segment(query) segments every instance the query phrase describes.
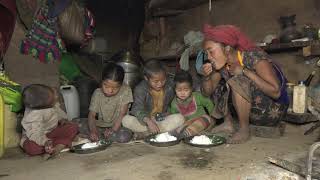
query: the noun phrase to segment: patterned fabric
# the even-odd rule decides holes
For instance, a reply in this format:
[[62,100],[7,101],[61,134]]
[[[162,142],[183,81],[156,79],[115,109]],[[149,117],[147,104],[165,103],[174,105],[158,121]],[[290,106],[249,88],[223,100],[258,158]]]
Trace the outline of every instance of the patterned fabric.
[[212,113],[214,106],[214,105],[210,99],[206,97],[204,97],[201,93],[197,92],[193,92],[191,97],[184,102],[182,103],[178,101],[176,97],[174,99],[171,103],[170,110],[169,108],[170,113],[174,114],[175,113],[179,113],[183,115],[185,117],[186,121],[196,118],[200,117],[207,114],[206,110],[210,113]]
[[243,56],[243,60],[244,66],[252,71],[255,71],[254,67],[256,63],[260,60],[267,60],[271,62],[276,73],[280,83],[281,91],[281,95],[277,100],[273,99],[266,95],[256,86],[254,82],[244,75],[232,76],[224,69],[220,71],[224,81],[220,83],[213,94],[213,98],[217,105],[214,111],[213,116],[216,118],[221,118],[225,116],[229,109],[229,104],[230,90],[231,88],[239,94],[249,102],[251,103],[250,119],[250,123],[257,125],[272,126],[276,125],[283,117],[286,113],[288,105],[288,99],[286,91],[286,79],[281,71],[278,66],[276,66],[271,60],[264,51],[251,51],[249,52],[244,52]]
[[42,62],[47,62],[53,60],[61,60],[61,52],[65,51],[63,43],[61,39],[58,34],[57,17],[51,18],[48,17],[48,10],[49,8],[47,4],[44,4],[39,10],[35,16],[33,22],[31,29],[26,33],[26,39],[22,41],[20,49],[22,54],[30,54],[38,59]]
[[179,112],[182,112],[180,113],[186,116],[189,116],[197,112],[197,105],[195,100],[194,97],[190,97],[188,102],[178,103],[176,105]]
[[170,113],[179,113],[183,115],[185,119],[185,123],[176,130],[176,132],[180,132],[181,139],[183,137],[187,137],[192,136],[198,134],[209,127],[212,122],[212,120],[207,114],[206,110],[211,114],[212,110],[213,112],[214,105],[210,99],[206,97],[204,97],[201,93],[197,92],[193,92],[191,97],[190,97],[184,102],[179,102],[176,97],[174,99],[171,104],[170,109]]
[[209,127],[212,122],[212,119],[207,115],[203,115],[203,116],[186,121],[182,127],[184,127],[180,137],[182,138],[197,135]]
[[84,24],[85,28],[85,35],[82,47],[88,44],[88,42],[92,39],[93,39],[95,31],[95,20],[93,15],[91,11],[86,8],[85,9],[85,20]]
[[163,111],[163,107],[164,95],[164,90],[157,91],[153,90],[150,90],[150,93],[152,97],[153,101],[153,107],[151,112],[149,116],[151,116],[151,117],[155,115],[155,114]]
[[132,102],[133,102],[132,93],[131,88],[130,87],[126,85],[122,85],[119,91],[115,96],[107,97],[102,92],[101,88],[96,89],[93,94],[91,100],[90,107],[89,105],[89,110],[93,112],[98,113],[98,119],[96,122],[96,126],[101,127],[112,127],[114,122],[120,115],[121,107]]

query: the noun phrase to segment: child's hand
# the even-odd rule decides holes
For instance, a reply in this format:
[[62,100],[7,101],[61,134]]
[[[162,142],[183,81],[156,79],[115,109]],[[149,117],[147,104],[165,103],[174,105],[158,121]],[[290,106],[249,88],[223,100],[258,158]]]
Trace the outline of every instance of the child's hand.
[[90,133],[90,140],[94,142],[98,141],[99,140],[99,136],[97,131],[94,131]]
[[46,141],[44,147],[45,145],[45,152],[49,154],[52,154],[54,150],[53,148],[53,144],[51,140],[47,140],[49,141]]
[[110,128],[106,128],[104,132],[104,137],[107,139],[114,133],[112,129]]
[[158,126],[154,120],[149,120],[147,121],[146,121],[149,131],[153,133],[159,133],[160,131],[159,127]]
[[66,119],[62,119],[60,120],[59,121],[59,125],[64,125],[70,122]]

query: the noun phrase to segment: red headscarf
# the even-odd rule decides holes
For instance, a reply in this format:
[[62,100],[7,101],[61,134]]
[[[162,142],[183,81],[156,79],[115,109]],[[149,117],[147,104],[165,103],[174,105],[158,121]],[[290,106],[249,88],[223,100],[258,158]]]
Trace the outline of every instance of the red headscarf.
[[203,32],[205,40],[210,40],[232,46],[233,47],[241,51],[260,50],[249,38],[236,27],[232,25],[222,25],[216,26],[214,27],[207,24],[205,24],[203,30]]

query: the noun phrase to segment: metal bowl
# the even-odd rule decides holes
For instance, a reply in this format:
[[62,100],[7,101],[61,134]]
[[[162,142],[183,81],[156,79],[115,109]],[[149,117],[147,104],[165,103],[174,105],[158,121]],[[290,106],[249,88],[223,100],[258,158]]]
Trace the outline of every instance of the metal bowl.
[[106,148],[112,144],[112,142],[107,140],[101,140],[100,143],[102,144],[96,147],[91,148],[83,149],[82,148],[83,145],[87,143],[77,145],[72,147],[70,150],[70,152],[81,154],[88,154],[97,152],[105,150]]
[[184,139],[184,143],[186,143],[187,144],[195,147],[206,148],[217,146],[225,143],[226,141],[227,140],[223,137],[218,135],[205,135],[208,137],[212,140],[212,144],[206,145],[199,144],[195,144],[191,143],[191,140],[196,136],[192,136]]

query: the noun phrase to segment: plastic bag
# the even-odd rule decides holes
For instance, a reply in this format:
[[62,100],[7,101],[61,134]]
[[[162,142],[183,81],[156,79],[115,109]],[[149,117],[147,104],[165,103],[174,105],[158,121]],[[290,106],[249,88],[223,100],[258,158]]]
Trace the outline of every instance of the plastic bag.
[[203,37],[202,33],[198,31],[199,32],[189,31],[184,37],[184,44],[188,46],[182,54],[180,58],[179,64],[181,69],[187,71],[189,70],[189,56],[195,51],[201,48],[201,42],[203,41]]
[[6,104],[11,105],[11,111],[14,112],[19,112],[22,108],[22,103],[21,90],[21,86],[18,84],[14,82],[9,80],[8,77],[2,74],[0,76],[0,95],[4,96],[3,97],[5,105]]
[[74,0],[73,0],[69,7],[66,8],[58,17],[58,23],[60,28],[60,32],[63,39],[66,43],[75,44],[82,44],[82,43],[84,39],[85,32],[84,21],[84,8],[80,7],[80,5]]

